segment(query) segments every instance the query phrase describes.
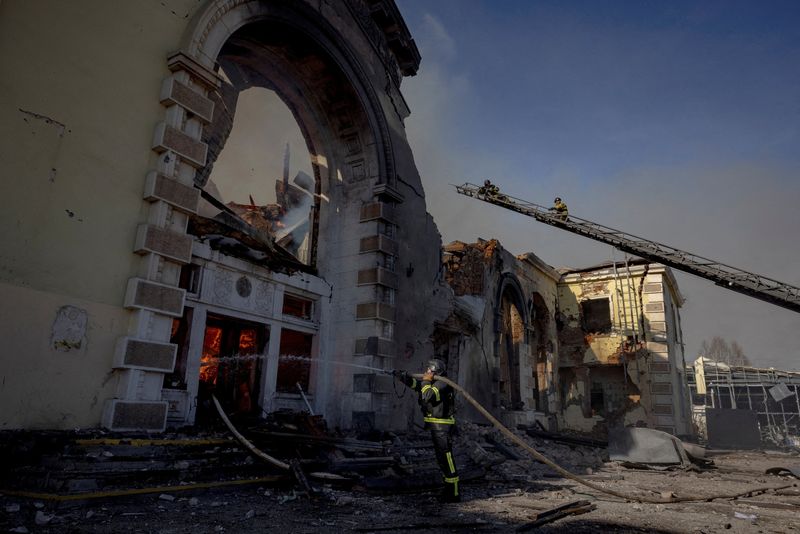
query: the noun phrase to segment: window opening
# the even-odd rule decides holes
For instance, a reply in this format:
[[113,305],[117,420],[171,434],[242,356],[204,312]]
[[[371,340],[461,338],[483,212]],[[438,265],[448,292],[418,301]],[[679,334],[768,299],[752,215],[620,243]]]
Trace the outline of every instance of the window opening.
[[388,254],[383,254],[384,262],[384,268],[392,272],[395,272],[396,266],[396,256]]
[[379,286],[379,295],[381,302],[391,305],[395,305],[395,297],[396,293],[395,289],[386,287]]
[[380,321],[381,325],[381,335],[383,338],[392,339],[394,336],[394,323],[387,321]]
[[612,324],[609,299],[594,299],[581,302],[581,310],[584,330],[588,333],[610,333],[612,329]]
[[390,223],[379,222],[379,232],[386,236],[390,238],[394,238],[395,234],[395,226]]
[[591,398],[591,406],[592,414],[602,416],[606,414],[605,403],[605,398],[603,384],[598,382],[592,382],[590,394]]
[[190,294],[199,294],[200,282],[202,270],[201,266],[194,264],[186,264],[181,267],[179,282],[179,287],[186,290]]
[[288,294],[284,295],[282,314],[291,316],[310,321],[313,317],[313,307],[314,303],[312,300]]
[[[291,111],[274,91],[261,87],[251,87],[239,93],[235,100],[235,112],[229,134],[222,140],[224,146],[213,163],[204,190],[249,225],[255,234],[284,248],[303,263],[310,264],[315,188],[314,171],[305,139]],[[224,217],[223,210],[204,200],[201,204],[200,215],[211,219]]]
[[313,334],[306,333],[284,328],[281,332],[276,391],[286,393],[298,393],[297,384],[299,383],[305,392],[310,391]]

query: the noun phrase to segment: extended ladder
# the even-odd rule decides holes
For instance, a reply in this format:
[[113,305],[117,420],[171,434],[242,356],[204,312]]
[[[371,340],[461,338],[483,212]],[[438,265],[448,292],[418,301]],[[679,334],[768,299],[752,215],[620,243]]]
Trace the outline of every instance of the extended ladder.
[[455,186],[458,193],[532,217],[539,221],[613,246],[618,249],[707,279],[722,287],[748,295],[800,313],[800,288],[763,276],[746,271],[666,245],[645,239],[571,215],[565,220],[549,209],[539,205],[501,193],[497,195],[488,195],[480,193],[480,187],[469,182],[459,186]]

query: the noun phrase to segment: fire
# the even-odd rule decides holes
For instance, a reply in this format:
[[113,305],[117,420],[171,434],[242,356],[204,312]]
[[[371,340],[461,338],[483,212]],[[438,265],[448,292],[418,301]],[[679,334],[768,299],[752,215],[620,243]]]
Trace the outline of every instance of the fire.
[[207,383],[216,384],[219,363],[216,361],[220,354],[223,329],[218,327],[207,326],[205,332],[202,355],[201,359],[200,380]]

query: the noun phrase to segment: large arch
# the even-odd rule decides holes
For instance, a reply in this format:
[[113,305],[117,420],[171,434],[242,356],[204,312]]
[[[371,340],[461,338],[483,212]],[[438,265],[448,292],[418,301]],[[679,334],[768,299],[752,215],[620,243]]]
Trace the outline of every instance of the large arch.
[[[351,327],[320,325],[320,337],[335,336],[336,347],[353,347],[353,354],[363,353],[364,340],[379,336],[381,354],[389,354],[393,348],[395,311],[393,304],[397,278],[393,271],[399,247],[394,239],[393,203],[403,199],[395,193],[395,164],[387,119],[376,87],[383,89],[389,75],[362,64],[378,52],[374,40],[330,6],[315,8],[303,1],[211,0],[198,10],[185,29],[180,50],[168,56],[167,65],[172,74],[164,81],[160,97],[166,114],[154,133],[155,169],[148,174],[145,190],[148,222],[138,227],[135,252],[143,256],[139,274],[128,282],[125,306],[133,311],[129,335],[119,341],[115,366],[121,373],[117,395],[107,403],[103,424],[111,429],[159,430],[165,427],[168,403],[160,393],[164,375],[174,369],[177,347],[169,342],[172,320],[183,315],[187,291],[181,287],[181,267],[192,261],[192,236],[187,235],[187,223],[200,204],[200,189],[208,175],[208,166],[224,145],[234,110],[225,108],[240,90],[253,86],[267,87],[278,93],[297,119],[313,158],[317,198],[314,227],[323,228],[331,240],[320,239],[311,256],[326,259],[315,263],[316,272],[331,289],[326,307],[336,306],[336,299],[355,309]],[[334,395],[353,391],[353,378],[336,369],[319,386],[321,400],[344,414],[349,408],[332,401]],[[380,406],[362,404],[362,413],[369,414]],[[342,12],[347,17],[356,17],[349,2]],[[350,425],[349,416],[343,416],[336,424]],[[329,395],[332,380],[337,380],[337,392]],[[221,75],[219,65],[227,65],[228,78]],[[140,363],[145,352],[152,359],[145,365]],[[350,270],[340,268],[344,261]]]
[[[380,160],[378,176],[379,180],[395,180],[394,161],[387,121],[383,115],[378,97],[367,80],[368,76],[356,53],[348,46],[347,42],[332,24],[302,2],[277,1],[268,3],[257,0],[212,0],[194,16],[181,41],[181,51],[209,70],[215,70],[220,53],[232,37],[243,27],[261,23],[270,23],[293,29],[309,39],[327,54],[346,77],[350,86],[357,94],[371,127],[376,136],[377,156]],[[284,90],[281,95],[289,100],[287,104],[292,108],[291,92]]]

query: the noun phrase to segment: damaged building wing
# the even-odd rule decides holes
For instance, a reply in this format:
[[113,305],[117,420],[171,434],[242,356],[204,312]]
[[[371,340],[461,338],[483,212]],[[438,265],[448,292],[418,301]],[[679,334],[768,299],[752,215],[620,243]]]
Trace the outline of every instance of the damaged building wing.
[[[163,34],[143,26],[156,51],[132,48],[91,56],[98,69],[62,79],[65,90],[54,93],[34,77],[16,77],[9,95],[49,103],[47,117],[20,100],[0,111],[16,146],[7,164],[11,190],[37,189],[3,211],[18,226],[3,236],[9,259],[0,301],[15,304],[6,328],[12,331],[6,373],[17,378],[0,391],[0,411],[6,428],[105,428],[115,431],[150,431],[206,423],[216,416],[209,401],[214,395],[229,413],[258,417],[281,410],[313,411],[333,426],[367,431],[406,429],[414,424],[415,402],[395,397],[390,376],[376,371],[419,370],[432,355],[445,361],[454,379],[506,423],[603,435],[616,426],[647,426],[677,435],[691,434],[690,404],[686,393],[679,309],[684,302],[669,267],[638,259],[558,272],[531,252],[515,256],[494,239],[442,246],[403,127],[410,112],[400,92],[403,78],[417,73],[420,54],[393,0],[349,0],[325,4],[265,0],[257,2],[206,2],[194,5]],[[48,52],[48,61],[60,63],[106,47],[93,19],[72,14],[56,27],[81,39]],[[131,20],[160,20],[164,6],[126,3],[118,20],[102,22],[120,30]],[[87,107],[124,91],[129,100],[84,118],[85,128],[71,130],[78,94]],[[36,198],[47,198],[69,222],[37,218]],[[93,179],[69,193],[67,169]],[[108,78],[122,64],[139,65],[138,76]],[[22,20],[34,16],[24,3],[2,4]],[[25,70],[27,58],[8,52],[11,70]],[[63,385],[33,398],[29,392],[52,381]],[[9,42],[30,36],[9,23]],[[85,158],[85,152],[117,155],[114,160]],[[479,414],[464,405],[463,419],[479,421]],[[134,131],[147,154],[131,149]],[[65,169],[52,178],[56,161]]]
[[582,269],[561,269],[557,317],[559,345],[559,367],[562,398],[562,411],[566,426],[580,426],[583,430],[604,433],[617,426],[646,426],[677,435],[692,435],[692,430],[683,373],[683,347],[679,310],[684,301],[669,267],[639,259],[631,259],[623,262],[611,262]]
[[[281,410],[314,411],[334,427],[365,430],[405,428],[417,406],[408,399],[394,399],[386,374],[377,378],[363,369],[419,368],[432,352],[431,336],[446,298],[431,296],[438,287],[440,235],[426,207],[422,183],[404,132],[404,120],[411,114],[400,91],[404,77],[416,74],[421,56],[394,0],[349,0],[325,4],[268,0],[248,2],[185,2],[182,8],[155,3],[124,3],[108,18],[103,1],[91,0],[84,11],[40,12],[24,3],[3,5],[2,32],[23,51],[1,50],[12,69],[22,74],[2,88],[1,124],[8,127],[3,139],[8,191],[31,191],[3,212],[17,227],[2,236],[10,269],[0,276],[2,301],[13,305],[6,375],[17,377],[0,390],[1,428],[102,428],[122,432],[162,432],[171,427],[202,426],[216,420],[211,400],[215,396],[229,414],[258,417]],[[41,76],[57,65],[70,65],[80,56],[95,65],[91,72],[68,68],[57,92],[45,88]],[[22,30],[27,19],[60,31],[62,45],[52,49]],[[134,20],[142,21],[140,36],[151,47],[120,47],[107,36],[126,34]],[[47,198],[54,217],[37,217],[43,206],[33,199]],[[26,68],[47,47],[37,70]],[[62,386],[31,395],[50,383]],[[104,113],[88,112],[101,101]]]
[[[532,253],[515,256],[506,251],[497,240],[479,240],[475,243],[453,242],[443,246],[444,277],[452,291],[454,304],[448,323],[451,332],[460,331],[461,343],[449,342],[449,357],[457,350],[461,383],[485,390],[478,394],[510,423],[539,424],[555,429],[576,431],[605,437],[613,427],[646,426],[678,435],[692,435],[692,430],[683,372],[683,349],[679,310],[684,301],[669,267],[639,259],[606,263],[582,269],[553,269]],[[489,391],[484,384],[486,375],[491,379]]]

